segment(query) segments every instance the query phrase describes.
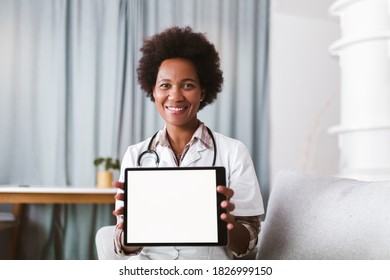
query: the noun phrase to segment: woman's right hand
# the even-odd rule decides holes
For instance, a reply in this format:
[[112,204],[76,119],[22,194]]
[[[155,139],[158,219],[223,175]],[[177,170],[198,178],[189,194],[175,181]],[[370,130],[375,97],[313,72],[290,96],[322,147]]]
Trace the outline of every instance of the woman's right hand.
[[[123,183],[118,181],[114,181],[112,184],[112,186],[123,191],[120,192],[117,192],[114,197],[115,197],[115,199],[123,202],[124,200],[124,196],[123,189],[124,191],[124,185]],[[124,208],[123,206],[114,210],[113,213],[116,216],[123,216],[124,212]],[[121,223],[120,228],[123,229],[123,223]]]
[[[136,252],[138,253],[142,248],[143,247],[138,247],[124,246],[124,242],[123,235],[121,232],[120,237],[121,247],[126,254],[133,254]],[[122,190],[121,192],[117,192],[116,196],[115,194],[115,199],[123,202],[124,200],[124,195],[123,191],[124,189],[124,185],[123,183],[118,181],[113,181],[112,186],[117,188],[118,189]],[[114,210],[113,213],[115,216],[119,216],[123,217],[124,211],[124,207],[122,206],[119,208]],[[124,223],[123,222],[123,218],[119,220],[116,228],[122,231],[123,231],[123,227]]]

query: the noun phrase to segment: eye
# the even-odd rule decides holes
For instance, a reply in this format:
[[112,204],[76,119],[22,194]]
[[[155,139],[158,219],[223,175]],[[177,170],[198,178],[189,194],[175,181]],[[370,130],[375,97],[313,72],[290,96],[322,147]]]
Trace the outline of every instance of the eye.
[[164,89],[169,89],[170,87],[171,86],[167,83],[161,83],[159,86],[159,88]]
[[192,83],[187,82],[183,84],[183,88],[186,89],[191,89],[195,88],[195,85]]

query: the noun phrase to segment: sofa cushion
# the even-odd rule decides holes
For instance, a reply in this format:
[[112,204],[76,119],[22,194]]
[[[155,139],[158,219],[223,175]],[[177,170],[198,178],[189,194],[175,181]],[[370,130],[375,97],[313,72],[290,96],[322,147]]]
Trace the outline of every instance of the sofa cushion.
[[260,234],[258,258],[264,259],[390,259],[390,182],[366,182],[349,179],[305,174],[294,171],[282,171],[275,177],[275,182],[271,190],[265,221]]

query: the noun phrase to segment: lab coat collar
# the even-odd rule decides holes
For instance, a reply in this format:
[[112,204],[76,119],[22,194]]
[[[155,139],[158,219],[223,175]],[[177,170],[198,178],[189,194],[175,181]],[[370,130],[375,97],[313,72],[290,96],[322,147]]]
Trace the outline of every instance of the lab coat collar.
[[[190,141],[190,143],[196,141],[196,139],[202,142],[205,147],[208,148],[212,148],[213,146],[211,135],[209,135],[207,128],[202,121],[200,124],[198,128],[194,133]],[[170,146],[167,134],[167,131],[166,124],[163,129],[159,131],[153,144],[152,147],[153,150],[156,150],[156,147],[161,146],[169,147]]]
[[[194,143],[192,144],[184,157],[182,162],[181,163],[180,167],[184,167],[192,165],[196,162],[201,160],[205,153],[208,149],[207,148],[203,143],[203,142],[198,139],[195,139]],[[173,152],[170,148],[162,146],[158,146],[157,149],[158,154],[160,154],[160,167],[169,167],[176,166],[176,163],[174,157]]]
[[[201,121],[198,129],[194,133],[190,142],[190,146],[183,159],[180,166],[181,167],[189,166],[194,164],[194,163],[202,158],[202,153],[209,149],[213,149],[213,144],[211,136],[208,132],[207,127]],[[152,147],[155,150],[160,154],[160,166],[166,166],[164,167],[173,166],[177,166],[174,158],[173,151],[171,150],[167,135],[166,126],[157,134],[157,135]]]

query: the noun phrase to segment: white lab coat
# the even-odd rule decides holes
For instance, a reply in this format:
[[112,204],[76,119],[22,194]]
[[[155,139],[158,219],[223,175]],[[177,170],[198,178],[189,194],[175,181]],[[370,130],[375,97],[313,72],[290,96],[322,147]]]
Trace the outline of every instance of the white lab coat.
[[[226,182],[227,186],[234,190],[234,195],[230,201],[235,204],[235,209],[230,213],[237,216],[254,216],[263,214],[264,210],[262,198],[259,185],[251,157],[247,149],[242,142],[225,136],[219,133],[213,132],[217,148],[217,153],[215,166],[224,166],[226,170]],[[220,247],[145,247],[139,255],[130,257],[130,259],[229,259],[233,256],[224,248]],[[214,154],[213,151],[206,148],[201,141],[196,141],[196,143],[190,147],[181,164],[181,167],[212,166]],[[138,156],[147,149],[149,143],[151,138],[142,142],[128,147],[122,161],[119,181],[124,182],[124,169],[130,167],[136,167]],[[158,145],[156,151],[160,159],[159,167],[175,167],[176,165],[172,152],[169,148]],[[143,161],[143,167],[149,166],[154,166],[154,159]],[[116,208],[121,207],[121,201],[116,201]]]

